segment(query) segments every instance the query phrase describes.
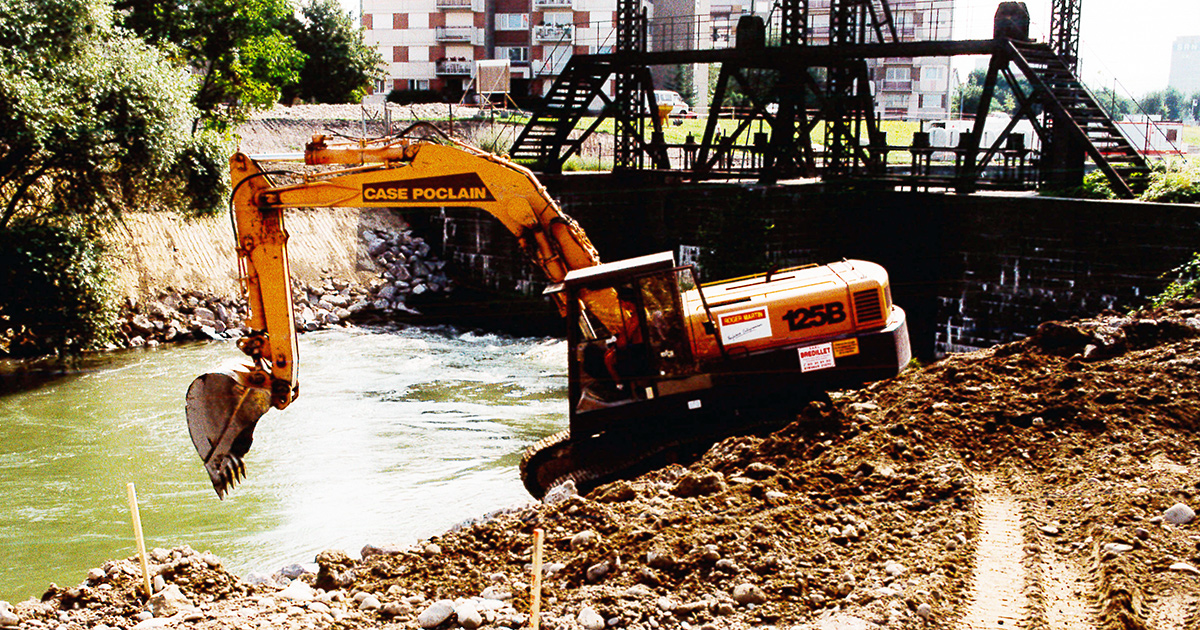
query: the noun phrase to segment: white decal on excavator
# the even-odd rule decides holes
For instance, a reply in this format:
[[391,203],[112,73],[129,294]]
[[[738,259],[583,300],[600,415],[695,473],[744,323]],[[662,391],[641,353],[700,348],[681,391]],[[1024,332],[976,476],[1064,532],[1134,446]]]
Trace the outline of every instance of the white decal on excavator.
[[767,338],[771,336],[771,327],[767,312],[767,307],[757,309],[722,315],[719,318],[722,341],[727,344],[743,343],[754,340]]
[[831,343],[825,343],[812,346],[804,347],[798,350],[799,354],[800,366],[802,372],[806,372],[831,368],[835,367],[834,351]]

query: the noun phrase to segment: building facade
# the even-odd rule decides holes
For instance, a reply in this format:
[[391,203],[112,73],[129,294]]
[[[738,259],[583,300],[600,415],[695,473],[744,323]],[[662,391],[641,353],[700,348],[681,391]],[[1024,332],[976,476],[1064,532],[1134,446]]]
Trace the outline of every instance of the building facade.
[[[509,60],[511,67],[513,97],[544,95],[572,54],[610,53],[614,44],[616,0],[363,0],[364,41],[377,48],[385,62],[384,75],[376,90],[381,97],[392,90],[434,90],[456,100],[473,90],[477,60]],[[877,113],[886,118],[914,120],[948,118],[953,87],[950,57],[870,59]],[[734,28],[740,18],[754,10],[769,19],[767,0],[661,0],[646,5],[651,19],[650,50],[726,48],[735,45]],[[889,0],[899,41],[950,40],[953,14],[953,0]],[[831,0],[808,0],[810,45],[829,44]],[[696,87],[690,104],[703,113],[707,106],[708,66],[696,65],[690,68],[689,83]],[[661,87],[671,82],[670,69],[656,69],[655,83]]]
[[1187,36],[1177,38],[1173,45],[1168,85],[1180,91],[1185,95],[1190,96],[1200,91],[1200,36]]
[[384,60],[384,78],[376,85],[376,94],[385,95],[393,90],[432,90],[454,100],[473,92],[477,60],[509,60],[511,80],[510,94],[517,98],[544,93],[572,54],[601,53],[611,49],[616,0],[363,0],[364,41],[377,49]]
[[[935,57],[869,59],[868,66],[873,84],[876,113],[887,119],[918,120],[944,119],[950,116],[953,90],[951,57]],[[903,42],[930,41],[947,41],[952,38],[953,0],[890,0],[889,5],[898,41]],[[830,0],[809,0],[809,42],[813,44],[828,44],[830,35]]]

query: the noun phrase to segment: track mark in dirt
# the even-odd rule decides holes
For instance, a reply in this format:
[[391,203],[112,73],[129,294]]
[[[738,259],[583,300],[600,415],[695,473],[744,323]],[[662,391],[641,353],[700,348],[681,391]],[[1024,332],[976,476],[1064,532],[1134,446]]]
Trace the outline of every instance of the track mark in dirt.
[[967,608],[959,626],[960,630],[1008,629],[1021,627],[1026,615],[1028,603],[1025,596],[1026,570],[1023,564],[1023,542],[1019,501],[1005,488],[1001,487],[993,480],[985,478],[977,481],[981,491],[977,505],[979,529],[975,560],[975,568]]
[[1186,630],[1197,626],[1188,624],[1190,618],[1194,618],[1198,614],[1197,605],[1200,601],[1195,596],[1185,593],[1175,593],[1160,597],[1150,606],[1151,610],[1147,619],[1149,627],[1155,630]]
[[1094,628],[1096,621],[1093,607],[1088,601],[1088,594],[1096,591],[1088,578],[1066,558],[1056,558],[1053,551],[1045,551],[1041,563],[1041,585],[1044,596],[1046,621],[1049,628],[1056,630],[1070,630]]

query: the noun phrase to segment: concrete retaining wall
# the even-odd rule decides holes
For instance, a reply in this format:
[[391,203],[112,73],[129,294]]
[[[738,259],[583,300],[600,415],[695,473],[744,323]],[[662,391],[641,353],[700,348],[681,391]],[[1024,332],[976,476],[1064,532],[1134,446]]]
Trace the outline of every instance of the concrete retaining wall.
[[[109,238],[120,294],[137,302],[154,297],[156,292],[167,287],[232,297],[240,294],[233,231],[228,215],[209,219],[185,220],[171,213],[127,213],[121,227]],[[295,210],[286,215],[285,226],[289,234],[289,257],[294,278],[307,283],[315,283],[328,276],[354,278],[362,282],[377,274],[376,268],[365,252],[359,233],[368,228],[402,229],[405,225],[398,216],[386,211],[343,209]]]
[[[716,279],[762,271],[774,264],[791,265],[855,257],[878,262],[890,270],[896,302],[908,310],[915,351],[924,359],[1020,339],[1046,320],[1092,315],[1104,309],[1137,308],[1166,284],[1159,276],[1188,259],[1200,246],[1200,206],[1071,200],[1007,195],[965,196],[856,189],[833,191],[821,186],[783,187],[688,185],[668,180],[617,181],[603,176],[569,175],[542,179],[567,212],[581,223],[606,261],[691,245],[701,247],[705,278]],[[472,210],[455,210],[433,220],[429,228],[446,236],[444,256],[487,285],[504,290],[538,290],[537,277],[513,255],[511,237],[488,216]]]
[[[857,258],[879,262],[890,271],[895,301],[908,311],[915,351],[924,359],[1016,340],[1030,333],[1040,322],[1140,306],[1166,283],[1159,277],[1200,250],[1200,206],[1069,200],[1003,195],[960,196],[853,189],[834,191],[821,186],[784,187],[685,185],[676,181],[603,176],[571,175],[543,179],[565,210],[580,222],[606,261],[692,245],[700,248],[705,278],[718,279],[762,271],[772,266]],[[134,299],[166,286],[231,295],[237,291],[233,241],[227,217],[189,223],[170,215],[132,214],[114,241],[123,292]],[[538,272],[525,263],[510,234],[488,214],[468,208],[408,214],[414,230],[429,241],[460,285],[536,297],[543,285]],[[368,227],[403,227],[402,219],[377,210],[296,210],[287,217],[294,277],[312,283],[326,275],[350,276],[374,272],[357,236]]]

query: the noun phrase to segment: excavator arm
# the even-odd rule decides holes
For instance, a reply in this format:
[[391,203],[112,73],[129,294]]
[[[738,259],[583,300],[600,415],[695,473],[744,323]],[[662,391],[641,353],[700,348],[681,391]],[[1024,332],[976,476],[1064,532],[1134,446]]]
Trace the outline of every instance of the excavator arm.
[[[235,227],[240,278],[250,311],[247,323],[252,332],[238,342],[245,358],[194,379],[187,394],[186,411],[189,433],[220,498],[245,474],[243,457],[249,449],[255,424],[270,407],[284,409],[298,396],[298,347],[292,304],[284,213],[287,208],[312,207],[406,208],[475,207],[492,214],[516,238],[522,250],[552,283],[561,282],[569,271],[597,265],[600,257],[580,227],[565,215],[529,170],[506,159],[463,144],[448,145],[403,139],[332,146],[316,135],[303,154],[306,164],[344,166],[339,170],[308,176],[300,183],[277,186],[253,158],[239,152],[231,158],[232,216]],[[582,297],[587,307],[604,323],[616,325],[620,316],[615,294],[599,292]],[[559,297],[558,308],[565,314],[566,306]]]

